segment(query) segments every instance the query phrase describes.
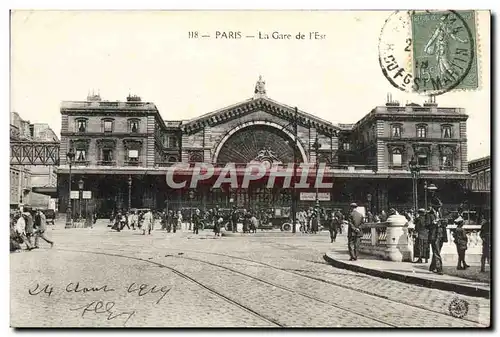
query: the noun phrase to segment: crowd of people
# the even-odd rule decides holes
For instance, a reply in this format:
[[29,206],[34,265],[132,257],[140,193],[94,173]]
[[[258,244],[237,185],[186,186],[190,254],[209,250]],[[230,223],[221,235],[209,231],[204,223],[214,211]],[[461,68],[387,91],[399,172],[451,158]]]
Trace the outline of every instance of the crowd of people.
[[47,220],[45,215],[40,209],[32,209],[26,206],[22,211],[20,210],[12,214],[10,220],[10,252],[21,252],[23,243],[25,246],[25,250],[31,251],[31,250],[39,248],[39,242],[41,238],[44,241],[49,244],[51,248],[54,246],[54,242],[48,238],[46,234],[47,228]]
[[[256,233],[260,225],[271,227],[271,214],[266,210],[239,209],[235,206],[228,211],[215,207],[203,212],[198,209],[190,210],[191,215],[184,217],[181,210],[153,211],[149,209],[113,212],[110,218],[111,228],[119,232],[125,229],[142,231],[143,235],[150,235],[155,228],[160,228],[165,231],[175,233],[184,226],[195,234],[207,227],[213,228],[214,236],[220,236],[222,227],[234,233],[238,232],[238,223],[242,224],[242,233]],[[347,227],[348,248],[351,262],[357,260],[363,223],[385,222],[389,216],[400,214],[393,207],[387,213],[383,210],[378,214],[373,215],[369,210],[364,215],[360,212],[356,203],[352,203],[348,212],[336,209],[330,211],[317,207],[299,210],[296,215],[298,230],[305,234],[315,234],[323,228],[329,229],[331,243],[336,241],[338,234],[342,234],[343,227]],[[414,263],[427,263],[431,259],[429,270],[438,274],[443,274],[441,251],[444,242],[448,242],[447,233],[448,222],[443,220],[441,212],[442,203],[435,197],[427,210],[422,208],[415,213],[413,210],[402,210],[401,215],[406,217],[410,234],[414,242]],[[40,238],[52,247],[55,243],[46,236],[47,222],[44,212],[26,207],[22,210],[11,214],[10,229],[10,252],[20,252],[24,243],[26,251],[39,248]],[[468,243],[468,238],[464,229],[464,218],[460,210],[453,222],[457,227],[453,232],[458,258],[457,269],[462,270],[470,267],[465,260]],[[482,217],[480,236],[483,243],[481,262],[481,271],[484,272],[486,262],[490,263],[491,257],[490,222]]]

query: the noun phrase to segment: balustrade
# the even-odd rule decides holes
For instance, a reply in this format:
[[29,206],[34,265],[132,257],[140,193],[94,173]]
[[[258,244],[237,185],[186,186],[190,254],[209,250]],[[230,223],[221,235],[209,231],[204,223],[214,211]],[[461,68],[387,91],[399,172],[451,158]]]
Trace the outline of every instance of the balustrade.
[[[413,248],[414,244],[413,233],[414,228],[413,224],[408,222],[404,216],[398,215],[394,215],[389,217],[386,222],[378,223],[366,223],[361,225],[362,235],[360,241],[360,252],[364,254],[376,256],[380,258],[395,261],[413,261]],[[466,261],[475,262],[479,262],[482,250],[482,241],[480,237],[480,225],[465,225],[464,227],[468,240],[468,248],[466,254]],[[453,224],[446,227],[448,241],[444,243],[441,252],[441,257],[445,263],[454,263],[458,258],[453,234],[457,226]]]

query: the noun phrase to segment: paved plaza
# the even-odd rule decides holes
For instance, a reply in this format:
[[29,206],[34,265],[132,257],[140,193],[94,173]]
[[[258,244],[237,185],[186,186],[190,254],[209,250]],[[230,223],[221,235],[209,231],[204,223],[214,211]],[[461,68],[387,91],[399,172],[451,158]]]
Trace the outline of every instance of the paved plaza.
[[[150,236],[142,236],[138,231],[126,230],[118,233],[110,230],[103,221],[93,229],[64,229],[64,225],[59,223],[49,233],[56,243],[53,249],[43,243],[41,248],[32,252],[10,253],[11,283],[11,326],[16,327],[290,327],[486,327],[490,321],[490,299],[460,295],[452,292],[422,287],[333,267],[325,262],[323,255],[333,249],[343,249],[347,243],[343,235],[332,245],[326,235],[275,237],[228,237],[214,238],[212,232],[207,230],[196,236],[185,231],[174,234],[157,230]],[[468,302],[468,313],[460,319],[450,315],[450,304],[458,299]]]

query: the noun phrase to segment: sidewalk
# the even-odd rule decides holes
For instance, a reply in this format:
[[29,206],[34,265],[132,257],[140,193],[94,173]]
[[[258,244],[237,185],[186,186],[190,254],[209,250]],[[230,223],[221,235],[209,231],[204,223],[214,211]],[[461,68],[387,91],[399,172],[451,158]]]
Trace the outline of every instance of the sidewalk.
[[448,291],[470,296],[490,298],[490,269],[488,264],[486,268],[487,273],[480,273],[480,266],[472,265],[468,270],[456,270],[456,266],[447,265],[443,266],[444,275],[439,275],[435,273],[428,271],[429,264],[418,264],[407,262],[398,262],[381,260],[371,256],[363,255],[359,255],[357,261],[349,261],[349,256],[347,246],[343,249],[339,247],[338,248],[325,254],[324,257],[328,263],[338,268],[346,269],[374,276],[422,286],[432,288]]
[[221,231],[222,236],[227,237],[287,237],[312,236],[310,237],[319,236],[329,236],[329,231],[320,231],[316,234],[307,234],[299,232],[294,233],[285,231],[277,230],[262,230],[258,229],[256,233],[244,233],[241,231],[234,233],[230,231]]

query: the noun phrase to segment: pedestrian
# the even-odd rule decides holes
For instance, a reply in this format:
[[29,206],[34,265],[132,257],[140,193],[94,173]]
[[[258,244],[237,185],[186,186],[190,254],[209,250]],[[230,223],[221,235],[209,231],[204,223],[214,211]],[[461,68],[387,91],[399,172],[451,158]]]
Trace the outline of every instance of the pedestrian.
[[422,208],[418,210],[418,217],[414,219],[415,229],[416,238],[414,246],[414,257],[417,257],[419,259],[415,263],[421,263],[424,261],[421,259],[425,259],[425,263],[427,263],[430,256],[429,233],[426,222],[426,210]]
[[257,219],[253,213],[250,213],[250,232],[252,233],[256,233],[257,231],[258,224],[258,220]]
[[22,244],[23,240],[20,236],[16,230],[16,225],[17,217],[11,217],[10,222],[10,252],[20,252],[21,248],[20,244]]
[[129,230],[130,230],[129,219],[129,212],[125,212],[127,213],[122,214],[121,219],[120,221],[121,225],[120,229],[123,230],[126,225]]
[[439,211],[432,206],[431,206],[428,212],[427,216],[427,225],[429,232],[429,239],[433,254],[429,271],[434,272],[440,275],[443,275],[441,254],[440,254],[446,234],[445,231],[443,234],[443,229],[440,223]]
[[233,206],[233,209],[231,215],[231,224],[232,232],[235,233],[237,232],[237,225],[239,218],[238,213],[236,207],[237,206]]
[[116,230],[118,232],[122,231],[121,230],[121,224],[120,226],[121,217],[121,211],[118,211],[115,216],[114,222],[112,227],[110,228]]
[[201,213],[199,209],[197,209],[196,208],[195,213],[192,218],[193,224],[193,234],[199,234],[199,230],[201,219]]
[[26,234],[26,218],[19,212],[15,228],[17,233],[22,241],[26,244],[26,249],[28,250],[32,250],[33,248],[31,241],[28,238]]
[[143,234],[144,236],[147,230],[149,236],[150,234],[151,236],[151,232],[153,229],[154,221],[152,212],[148,209],[144,215],[143,218],[142,231],[143,229]]
[[243,211],[243,233],[248,233],[249,231],[249,220],[250,220],[249,216],[249,212],[245,209]]
[[36,213],[35,218],[35,225],[34,229],[35,229],[34,233],[35,237],[35,244],[34,248],[39,248],[39,238],[41,238],[46,242],[50,244],[51,248],[54,246],[54,242],[47,238],[46,234],[46,218],[44,214],[39,209]]
[[487,220],[483,218],[481,221],[481,225],[480,236],[482,240],[482,245],[481,268],[481,272],[485,272],[485,265],[487,259],[489,265],[491,266],[491,260],[490,253],[491,249],[490,240],[490,222]]
[[[165,215],[166,217],[165,221],[166,223],[166,231],[170,233],[175,226],[173,221],[174,215],[172,210],[168,210]],[[174,231],[175,233],[175,230]]]
[[329,220],[329,228],[331,243],[336,242],[336,238],[338,233],[339,228],[341,225],[340,220],[334,212],[332,210],[331,215],[331,216]]
[[313,234],[317,234],[319,226],[319,216],[320,218],[319,208],[317,208],[312,212],[311,219],[311,231]]
[[[182,213],[183,212],[179,211],[178,210],[176,219],[177,221],[177,227],[182,230],[182,226],[183,218]],[[176,228],[174,228],[174,233],[176,232]]]
[[467,249],[468,239],[464,229],[463,230],[464,220],[460,215],[453,221],[457,226],[457,227],[454,233],[454,241],[457,249],[458,257],[457,270],[461,270],[471,267],[465,263],[465,254]]
[[345,222],[345,217],[343,213],[342,213],[340,209],[335,212],[335,215],[338,219],[339,224],[338,231],[339,229],[339,233],[341,236],[343,232],[343,228],[342,228]]
[[359,246],[360,237],[362,236],[361,227],[360,227],[363,221],[363,216],[357,209],[357,203],[350,203],[351,212],[349,216],[348,225],[348,246],[350,258],[350,261],[356,261],[358,252]]
[[135,229],[135,221],[134,217],[135,213],[134,211],[130,211],[128,214],[127,219],[129,225],[134,231]]
[[34,217],[30,208],[25,207],[24,210],[23,217],[24,215],[26,225],[25,229],[26,237],[31,246],[33,246],[32,238],[34,234]]

